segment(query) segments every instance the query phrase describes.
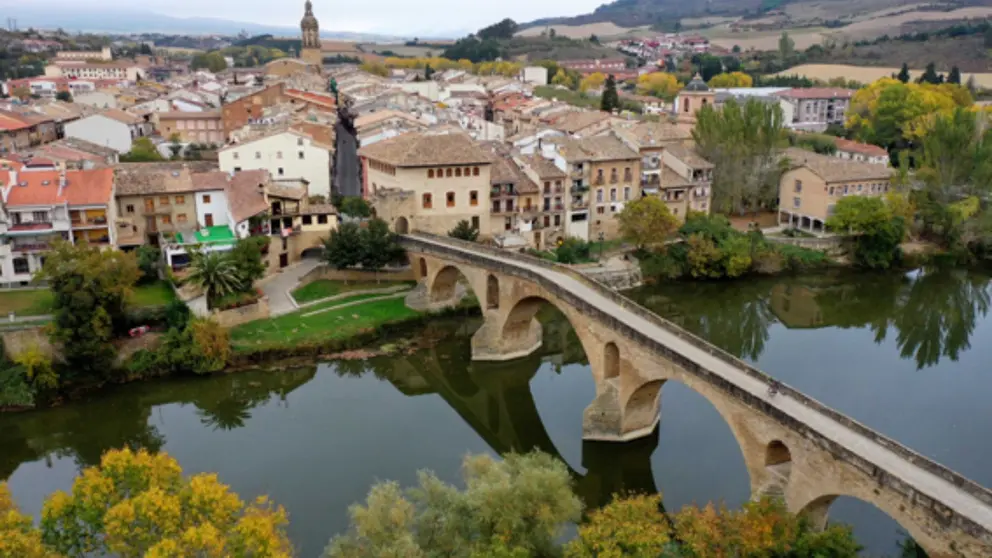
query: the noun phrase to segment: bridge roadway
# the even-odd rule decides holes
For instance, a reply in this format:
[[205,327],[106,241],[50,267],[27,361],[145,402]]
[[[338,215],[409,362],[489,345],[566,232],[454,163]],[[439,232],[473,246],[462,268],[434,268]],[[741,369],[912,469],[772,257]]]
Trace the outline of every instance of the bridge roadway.
[[413,234],[406,237],[418,243],[432,244],[449,252],[454,250],[474,259],[485,258],[503,269],[519,269],[542,277],[622,322],[642,335],[656,340],[703,368],[719,376],[786,415],[899,479],[913,488],[939,502],[992,533],[992,507],[969,490],[905,458],[869,436],[835,419],[823,410],[836,412],[821,406],[822,410],[808,405],[809,398],[784,385],[777,395],[768,395],[768,381],[747,372],[745,363],[717,356],[687,340],[688,332],[680,335],[672,331],[674,323],[664,327],[643,317],[610,297],[568,273],[513,255],[502,256],[484,248],[477,250],[460,243],[423,234]]

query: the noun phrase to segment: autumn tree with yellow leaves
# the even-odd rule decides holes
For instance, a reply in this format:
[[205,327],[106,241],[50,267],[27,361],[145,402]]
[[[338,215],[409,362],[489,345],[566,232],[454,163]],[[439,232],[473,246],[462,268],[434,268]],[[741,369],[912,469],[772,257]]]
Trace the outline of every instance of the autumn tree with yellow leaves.
[[177,462],[167,455],[124,449],[110,451],[103,456],[100,466],[86,469],[74,482],[71,492],[57,492],[47,499],[43,509],[40,530],[35,528],[30,518],[20,514],[11,499],[7,486],[0,482],[0,558],[44,558],[62,556],[110,555],[125,558],[176,558],[190,556],[213,558],[244,556],[287,558],[294,554],[285,529],[288,522],[286,512],[263,496],[247,505],[212,473],[185,478]]
[[602,73],[596,72],[582,78],[579,85],[580,92],[586,92],[592,89],[593,90],[602,88],[606,81],[606,76]]
[[753,86],[753,78],[749,75],[743,72],[735,71],[737,72],[723,73],[719,74],[710,79],[708,83],[711,88],[748,88]]
[[681,90],[682,86],[673,74],[662,72],[653,72],[639,76],[637,82],[637,92],[644,95],[650,95],[671,100]]

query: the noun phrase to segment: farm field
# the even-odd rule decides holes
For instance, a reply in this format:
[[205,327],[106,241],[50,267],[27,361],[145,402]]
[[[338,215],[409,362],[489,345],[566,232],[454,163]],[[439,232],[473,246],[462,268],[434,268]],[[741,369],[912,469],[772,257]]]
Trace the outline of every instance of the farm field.
[[602,22],[580,25],[563,25],[559,24],[548,26],[541,26],[531,27],[518,32],[515,36],[522,37],[536,37],[541,35],[546,29],[553,28],[557,35],[576,39],[587,38],[594,34],[603,39],[627,34],[636,31],[648,31],[648,27],[632,28],[621,27],[611,22]]
[[[900,70],[896,67],[870,67],[839,64],[804,64],[780,72],[776,75],[799,75],[814,79],[827,80],[840,77],[865,83],[871,82],[883,77],[888,77]],[[984,73],[962,73],[962,79],[966,80],[973,75],[977,85],[981,87],[992,88],[992,72]],[[922,73],[922,69],[911,69],[911,77],[914,79]]]

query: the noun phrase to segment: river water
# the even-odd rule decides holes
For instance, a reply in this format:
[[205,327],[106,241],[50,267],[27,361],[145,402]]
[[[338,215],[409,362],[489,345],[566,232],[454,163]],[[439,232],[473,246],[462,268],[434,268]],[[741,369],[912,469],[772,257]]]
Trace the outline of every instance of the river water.
[[[471,363],[470,336],[480,322],[478,317],[434,324],[421,334],[439,340],[432,348],[401,356],[321,364],[295,370],[248,372],[215,377],[169,380],[124,386],[60,408],[0,417],[0,479],[7,478],[21,508],[37,517],[45,495],[68,487],[80,467],[95,464],[104,450],[128,445],[168,451],[188,473],[214,471],[245,498],[267,492],[291,514],[290,533],[302,557],[318,556],[330,536],[347,528],[347,505],[363,499],[371,483],[389,478],[411,486],[419,469],[430,469],[446,480],[458,481],[461,458],[468,453],[498,453],[535,447],[559,455],[572,469],[578,491],[588,505],[600,505],[616,490],[662,491],[667,509],[719,500],[736,507],[748,499],[749,484],[742,457],[728,426],[705,399],[675,382],[664,386],[661,425],[655,435],[631,444],[582,442],[582,414],[595,392],[582,349],[566,320],[551,309],[543,315],[545,344],[533,357],[505,364]],[[777,378],[986,485],[992,485],[992,439],[986,432],[992,421],[992,326],[989,275],[956,270],[902,275],[843,275],[658,286],[633,291],[632,296],[653,310],[755,364]],[[902,536],[895,522],[868,504],[841,497],[831,509],[831,519],[851,523],[869,555],[894,556]]]

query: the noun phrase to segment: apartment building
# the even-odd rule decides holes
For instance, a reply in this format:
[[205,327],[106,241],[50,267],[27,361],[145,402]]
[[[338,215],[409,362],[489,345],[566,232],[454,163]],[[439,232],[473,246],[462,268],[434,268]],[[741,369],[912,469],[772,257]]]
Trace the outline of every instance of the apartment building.
[[126,80],[132,82],[137,82],[141,75],[141,67],[133,62],[125,61],[90,62],[83,60],[57,60],[45,67],[45,76],[57,78],[62,77],[73,79],[111,79]]
[[776,94],[794,107],[792,121],[785,124],[791,128],[808,131],[822,132],[831,124],[844,125],[846,117],[854,91],[849,89],[829,88],[798,88],[780,92]]
[[500,145],[495,153],[490,179],[491,225],[490,236],[495,239],[504,247],[510,247],[515,239],[519,239],[518,244],[523,246],[532,245],[528,235],[536,228],[541,229],[541,206],[538,186],[523,170],[524,163],[518,158],[514,158]]
[[210,111],[190,112],[171,111],[152,114],[152,120],[158,134],[168,139],[177,134],[181,142],[223,145],[226,139],[224,134],[221,110],[208,110]]
[[[536,214],[527,240],[535,249],[544,250],[555,246],[558,241],[567,238],[566,229],[567,207],[574,211],[588,210],[584,195],[577,191],[575,184],[568,192],[568,175],[551,160],[539,154],[519,155],[518,159],[523,165],[522,170],[538,187],[535,203]],[[523,214],[530,214],[528,209]]]
[[[239,222],[238,234],[241,238],[245,232],[243,225],[247,225],[249,235],[270,235],[271,239],[267,251],[267,265],[270,270],[280,269],[306,258],[320,255],[323,251],[323,240],[338,227],[339,221],[336,208],[329,204],[309,204],[307,183],[297,180],[279,180],[268,182],[264,188],[259,188],[250,181],[243,180],[248,172],[233,176],[231,189],[232,213]],[[256,200],[259,196],[263,197],[261,204]],[[268,220],[257,219],[264,214]]]
[[225,138],[230,136],[233,131],[241,129],[251,121],[262,117],[264,108],[273,106],[282,102],[284,98],[285,84],[280,82],[267,87],[259,91],[242,97],[234,101],[224,104],[222,108],[222,119]]
[[659,182],[656,194],[665,202],[674,216],[683,222],[690,211],[709,214],[711,207],[712,185],[714,165],[700,156],[694,149],[680,145],[670,145],[662,153],[659,177]]
[[114,244],[114,232],[110,224],[115,216],[113,204],[113,171],[108,168],[91,170],[59,172],[52,167],[36,170],[13,167],[0,171],[0,178],[7,223],[3,245],[0,249],[0,282],[26,285],[43,264],[44,253],[49,250],[53,241],[61,239],[110,249]]
[[31,147],[58,140],[58,127],[55,121],[50,117],[36,113],[19,112],[0,110],[0,153],[11,153],[25,150]]
[[135,139],[150,135],[153,127],[143,118],[118,109],[108,109],[100,113],[81,118],[65,125],[65,137],[75,138],[113,149],[119,153],[129,152]]
[[657,194],[660,186],[660,179],[663,168],[662,155],[667,147],[677,145],[690,146],[693,142],[691,132],[677,126],[667,123],[638,122],[633,124],[615,127],[612,132],[628,146],[638,152],[641,156],[641,175],[640,180],[642,189],[646,195]]
[[780,206],[778,223],[816,233],[824,232],[826,221],[833,213],[836,202],[846,196],[880,196],[888,192],[891,178],[895,171],[889,167],[877,164],[847,160],[843,160],[790,147],[785,154],[791,168],[781,176],[779,190]]
[[415,229],[444,235],[464,219],[485,235],[492,230],[490,222],[492,156],[465,133],[409,133],[361,148],[358,152],[361,159],[363,172],[363,196],[371,202],[378,216],[386,220],[395,232],[404,233]]
[[225,147],[218,152],[220,170],[235,173],[247,170],[266,170],[276,179],[295,179],[304,180],[309,186],[309,195],[331,196],[331,177],[334,149],[333,145],[319,142],[310,136],[294,129],[284,129],[272,132]]

